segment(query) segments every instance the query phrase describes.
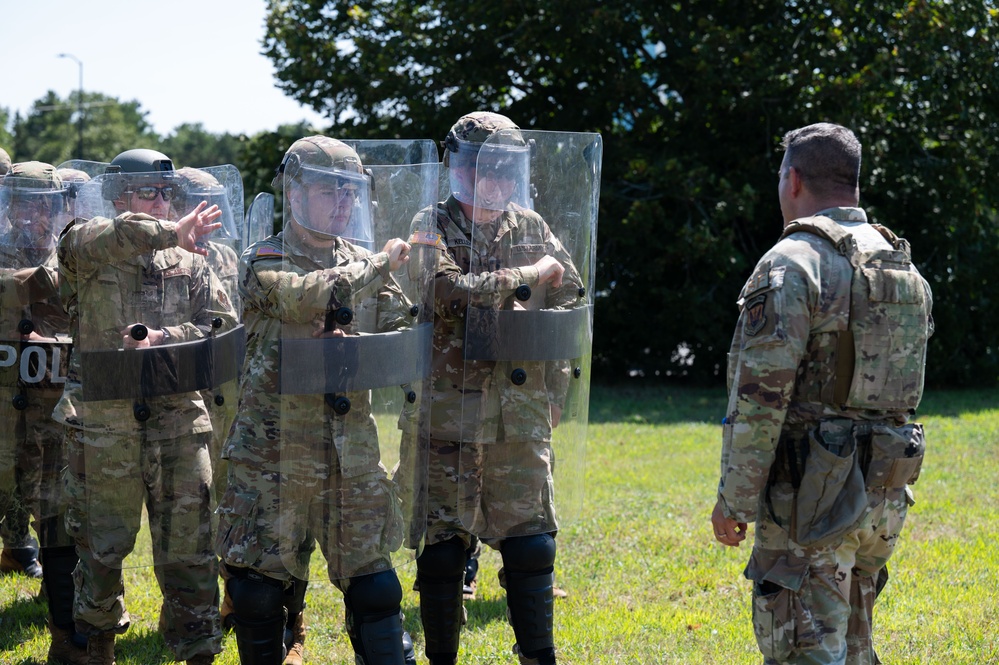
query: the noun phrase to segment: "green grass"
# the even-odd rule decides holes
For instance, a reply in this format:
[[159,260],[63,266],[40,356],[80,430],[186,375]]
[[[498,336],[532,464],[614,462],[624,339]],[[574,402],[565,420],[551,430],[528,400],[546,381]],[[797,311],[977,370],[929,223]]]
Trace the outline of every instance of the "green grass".
[[[560,532],[557,580],[571,595],[556,602],[556,639],[562,662],[577,665],[629,663],[739,664],[760,663],[750,625],[749,584],[741,575],[749,548],[727,549],[713,542],[709,520],[717,480],[720,425],[726,398],[721,391],[597,388],[591,400],[585,506],[580,518]],[[885,663],[999,664],[999,548],[995,547],[995,525],[999,523],[999,391],[955,391],[927,394],[919,416],[928,434],[928,457],[915,489],[916,501],[891,566],[891,579],[875,613],[876,645]],[[488,549],[483,555],[478,599],[468,604],[469,621],[462,635],[461,663],[515,663],[512,631],[505,621],[505,601],[494,574],[500,564],[498,554]],[[43,663],[47,647],[44,604],[32,600],[39,584],[17,577],[0,578],[0,663]],[[353,663],[352,653],[342,626],[342,603],[339,592],[323,580],[321,559],[316,559],[308,597],[306,658],[309,663]],[[129,572],[127,602],[135,623],[117,647],[119,665],[171,662],[156,629],[160,597],[150,570],[141,568]],[[424,663],[417,596],[411,589],[415,571],[411,564],[401,569],[407,627],[417,642],[420,663]],[[227,636],[220,664],[238,664],[234,637]]]

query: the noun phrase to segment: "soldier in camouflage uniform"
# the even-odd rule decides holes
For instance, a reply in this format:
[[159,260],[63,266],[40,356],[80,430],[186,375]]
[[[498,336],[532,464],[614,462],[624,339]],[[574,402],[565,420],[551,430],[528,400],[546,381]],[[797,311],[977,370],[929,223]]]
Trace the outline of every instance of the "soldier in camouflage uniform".
[[[551,309],[575,301],[580,279],[569,255],[538,213],[509,202],[510,191],[486,178],[475,180],[479,147],[497,132],[506,131],[514,148],[526,147],[516,124],[503,115],[476,111],[457,120],[445,140],[445,164],[449,169],[452,195],[426,214],[434,215],[439,250],[435,281],[435,314],[431,384],[430,467],[426,547],[417,560],[422,622],[426,638],[426,654],[431,665],[453,665],[457,660],[467,551],[474,535],[501,552],[505,571],[508,610],[521,663],[556,663],[551,614],[557,525],[552,491],[551,430],[558,424],[569,380],[568,365],[557,362],[527,362],[531,382],[521,386],[508,386],[509,363],[465,360],[466,314],[473,303],[483,312],[508,308],[516,290],[523,285],[546,294],[544,306]],[[476,207],[483,195],[497,199],[487,207]],[[471,519],[461,513],[466,506],[479,506]],[[509,254],[529,248],[533,260]]]
[[72,539],[65,529],[66,502],[62,490],[62,474],[67,464],[63,428],[50,417],[61,395],[71,348],[68,319],[59,298],[55,241],[72,209],[70,194],[53,166],[36,161],[15,164],[0,186],[0,204],[12,226],[0,239],[0,313],[3,323],[3,349],[8,355],[3,372],[0,406],[3,416],[0,450],[16,452],[16,467],[0,461],[0,474],[15,468],[21,504],[15,512],[31,513],[44,555],[43,586],[49,607],[48,627],[52,637],[48,661],[76,664],[86,662],[86,638],[74,631],[73,608],[74,590],[72,574],[78,560]]
[[83,364],[89,356],[175,344],[203,340],[219,323],[225,330],[235,325],[235,314],[226,293],[204,259],[208,251],[196,245],[201,237],[217,229],[218,208],[203,203],[177,222],[168,221],[170,200],[178,188],[171,160],[154,150],[128,150],[115,158],[104,175],[90,183],[118,214],[114,219],[99,216],[71,223],[61,235],[58,251],[61,292],[70,317],[75,346],[63,397],[52,415],[66,426],[69,450],[67,528],[74,537],[80,558],[76,573],[76,628],[89,636],[90,665],[113,665],[115,635],[125,632],[131,622],[124,603],[123,560],[133,550],[144,506],[149,517],[155,570],[163,597],[159,627],[175,658],[199,665],[211,663],[222,648],[218,611],[218,565],[212,547],[211,419],[198,392],[156,392],[142,399],[90,397],[118,387],[103,367]]
[[735,547],[746,537],[747,522],[756,521],[755,543],[744,575],[753,582],[753,625],[766,664],[867,664],[879,662],[872,645],[872,606],[887,577],[887,566],[913,498],[909,486],[917,477],[924,451],[922,427],[910,421],[922,395],[927,338],[932,334],[931,289],[912,264],[908,244],[883,227],[871,224],[858,204],[861,145],[850,129],[822,122],[787,133],[778,189],[785,228],[781,240],[760,260],[739,296],[740,315],[729,358],[730,399],[724,426],[718,499],[711,518],[717,541]]
[[400,606],[402,591],[388,555],[401,544],[397,501],[379,457],[378,441],[368,391],[348,392],[349,411],[342,413],[322,394],[282,395],[281,339],[291,331],[309,337],[356,334],[358,318],[329,333],[330,315],[346,303],[376,315],[378,331],[404,327],[410,306],[391,274],[408,260],[410,245],[397,238],[389,241],[375,254],[341,237],[359,209],[369,204],[362,165],[355,151],[341,142],[321,135],[298,139],[287,151],[273,185],[284,190],[285,223],[282,232],[247,247],[240,260],[240,290],[248,342],[237,417],[222,454],[229,462],[228,488],[218,507],[220,518],[217,551],[222,559],[242,665],[276,665],[284,661],[284,630],[302,611],[309,562],[317,541],[326,559],[330,579],[344,594],[346,626],[359,665],[403,665],[404,654]]

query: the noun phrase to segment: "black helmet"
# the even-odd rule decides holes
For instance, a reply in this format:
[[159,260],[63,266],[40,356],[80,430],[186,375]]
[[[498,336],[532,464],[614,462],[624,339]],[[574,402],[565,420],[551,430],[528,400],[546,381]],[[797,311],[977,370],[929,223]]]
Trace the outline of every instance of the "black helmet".
[[149,149],[133,149],[118,154],[106,168],[102,189],[102,195],[105,200],[112,201],[121,197],[126,191],[129,185],[141,181],[150,183],[177,183],[173,163],[165,154]]

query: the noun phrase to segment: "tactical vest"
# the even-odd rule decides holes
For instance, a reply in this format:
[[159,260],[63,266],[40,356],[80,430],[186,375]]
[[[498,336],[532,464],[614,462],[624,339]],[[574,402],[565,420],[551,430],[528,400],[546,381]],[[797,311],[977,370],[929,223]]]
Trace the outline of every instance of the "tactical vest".
[[862,251],[848,228],[826,217],[818,216],[791,222],[784,230],[782,238],[798,232],[812,233],[830,242],[853,268],[848,329],[838,334],[833,397],[835,405],[870,410],[915,410],[922,396],[927,341],[930,334],[928,295],[923,279],[912,264],[909,243],[883,226],[871,224],[888,242],[891,247]]

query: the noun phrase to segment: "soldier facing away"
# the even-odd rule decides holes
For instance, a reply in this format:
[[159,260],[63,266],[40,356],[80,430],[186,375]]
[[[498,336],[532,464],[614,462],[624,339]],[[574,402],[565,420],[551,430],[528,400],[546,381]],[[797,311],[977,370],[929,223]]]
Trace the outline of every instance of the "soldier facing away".
[[735,547],[746,538],[747,522],[756,521],[755,543],[744,575],[753,582],[752,604],[755,638],[767,664],[869,664],[879,662],[872,643],[873,604],[887,579],[887,564],[902,529],[924,453],[923,426],[910,421],[922,397],[927,340],[933,331],[931,289],[912,264],[908,242],[881,226],[869,223],[864,210],[858,207],[861,146],[853,132],[839,125],[819,123],[791,131],[785,136],[778,191],[784,222],[783,238],[760,260],[739,296],[740,315],[728,360],[729,402],[724,425],[718,498],[711,519],[717,541]]

